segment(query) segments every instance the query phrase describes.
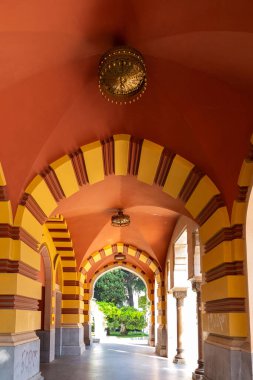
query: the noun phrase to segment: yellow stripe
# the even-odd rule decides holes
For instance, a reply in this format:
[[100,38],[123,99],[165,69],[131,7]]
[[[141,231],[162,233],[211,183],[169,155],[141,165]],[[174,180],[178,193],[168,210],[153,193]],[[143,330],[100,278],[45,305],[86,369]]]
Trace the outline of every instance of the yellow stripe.
[[248,326],[247,317],[247,313],[204,313],[203,316],[203,330],[207,332],[224,336],[235,337],[246,337],[248,332],[247,331],[247,324]]
[[32,195],[34,199],[47,216],[49,216],[53,210],[57,207],[57,203],[54,198],[52,194],[44,180],[40,175],[37,175],[32,181],[26,189],[25,192]]
[[10,201],[1,201],[0,204],[1,209],[0,216],[0,223],[4,223],[11,224],[13,223],[12,212],[11,204]]
[[[80,314],[62,314],[62,324],[66,324],[66,325],[70,324],[74,324],[83,323],[84,321],[84,316]],[[63,327],[64,329],[64,326]]]
[[0,285],[0,294],[5,295],[18,295],[27,297],[35,299],[41,299],[41,283],[20,274],[14,273],[1,273],[0,278],[1,278]]
[[19,205],[17,211],[17,213],[15,219],[15,226],[22,226],[22,228],[26,230],[31,236],[39,242],[41,242],[42,236],[42,227],[40,223],[37,220],[25,206]]
[[127,175],[128,163],[129,147],[130,135],[126,135],[120,134],[122,135],[115,135],[113,136],[114,140],[114,144],[115,162],[115,175]]
[[104,170],[103,159],[101,143],[98,141],[93,143],[85,145],[86,146],[81,147],[83,154],[89,182],[91,184],[104,180]]
[[189,199],[185,205],[186,208],[191,214],[194,218],[198,216],[199,214],[208,203],[215,195],[219,194],[219,190],[217,188],[210,179],[206,176],[204,176],[200,181],[196,188]]
[[41,311],[19,310],[10,310],[3,309],[5,310],[0,310],[0,321],[1,319],[0,332],[3,333],[18,333],[32,331],[41,329]]
[[65,155],[58,160],[49,165],[53,168],[62,188],[66,198],[77,192],[79,190],[79,186],[77,181],[71,160],[69,156]]
[[221,207],[212,214],[210,218],[200,227],[199,231],[202,244],[204,244],[218,232],[224,228],[230,226],[229,218],[228,213],[226,207]]
[[155,176],[159,162],[163,149],[163,147],[150,141],[146,140],[144,140],[142,146],[140,161],[139,166],[138,174],[137,178],[138,180],[151,185],[154,181]]
[[164,186],[162,190],[174,198],[177,198],[191,170],[193,169],[194,165],[190,162],[178,155],[176,155],[173,161],[169,172]]
[[234,275],[229,276],[225,276],[213,281],[202,285],[202,298],[203,302],[211,301],[216,300],[227,298],[242,298],[246,297],[246,293],[245,276],[241,275]]
[[240,172],[238,183],[239,186],[249,186],[251,183],[252,178],[253,174],[253,162],[250,162],[244,161]]

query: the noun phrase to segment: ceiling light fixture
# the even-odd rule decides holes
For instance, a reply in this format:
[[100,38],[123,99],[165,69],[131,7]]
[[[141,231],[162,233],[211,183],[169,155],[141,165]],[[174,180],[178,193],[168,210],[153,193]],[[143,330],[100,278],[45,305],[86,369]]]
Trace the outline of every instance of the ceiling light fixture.
[[123,213],[123,210],[119,209],[117,212],[117,214],[112,216],[111,219],[111,225],[115,227],[124,227],[129,225],[130,223],[130,216]]
[[144,92],[147,86],[146,69],[142,55],[135,49],[126,46],[124,47],[117,47],[112,49],[105,53],[100,62],[99,69],[99,89],[103,96],[110,102],[118,104],[125,104],[134,102],[140,98]]
[[117,260],[122,261],[126,259],[126,256],[125,255],[121,253],[118,253],[114,255],[114,259]]

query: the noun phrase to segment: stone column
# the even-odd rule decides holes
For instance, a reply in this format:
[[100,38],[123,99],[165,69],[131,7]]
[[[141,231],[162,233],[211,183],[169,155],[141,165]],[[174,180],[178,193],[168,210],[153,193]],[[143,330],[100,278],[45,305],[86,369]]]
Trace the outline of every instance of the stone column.
[[35,332],[29,331],[31,332],[21,333],[0,334],[0,379],[13,380],[42,380],[43,378],[40,372],[40,341]]
[[84,329],[82,324],[75,324],[71,325],[64,325],[62,329],[62,356],[69,356],[82,355],[85,350],[84,339]]
[[154,347],[155,347],[155,324],[153,323],[151,323],[149,327],[149,346]]
[[197,310],[198,334],[198,359],[197,364],[198,362],[198,367],[193,374],[192,378],[196,380],[200,380],[204,379],[204,352],[203,341],[202,320],[202,316],[201,295],[201,282],[197,281],[193,281],[192,284],[192,290],[196,292],[197,296],[197,304],[196,302]]
[[155,312],[154,295],[154,289],[152,289],[150,293],[150,309],[149,326],[149,345],[153,347],[155,347]]
[[182,314],[183,310],[184,299],[187,295],[187,291],[185,290],[179,290],[173,292],[173,296],[176,298],[177,316],[177,353],[173,361],[174,363],[183,364],[185,363],[185,358],[184,360],[183,354],[184,350],[182,345],[183,325]]
[[83,322],[84,334],[84,341],[85,345],[89,345],[88,346],[92,344],[91,326],[90,322],[85,322],[84,324]]

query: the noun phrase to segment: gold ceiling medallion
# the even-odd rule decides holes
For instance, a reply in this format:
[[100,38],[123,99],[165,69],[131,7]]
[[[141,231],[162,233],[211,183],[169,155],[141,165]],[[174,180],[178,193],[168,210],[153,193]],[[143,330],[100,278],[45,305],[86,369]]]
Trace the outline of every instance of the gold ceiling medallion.
[[125,104],[134,102],[140,98],[144,92],[147,86],[146,69],[142,55],[134,49],[129,47],[119,47],[112,49],[105,53],[100,62],[99,69],[99,89],[103,96],[110,102],[118,104]]
[[115,227],[124,227],[129,225],[130,223],[130,216],[123,213],[123,210],[119,209],[116,214],[111,217],[111,225]]

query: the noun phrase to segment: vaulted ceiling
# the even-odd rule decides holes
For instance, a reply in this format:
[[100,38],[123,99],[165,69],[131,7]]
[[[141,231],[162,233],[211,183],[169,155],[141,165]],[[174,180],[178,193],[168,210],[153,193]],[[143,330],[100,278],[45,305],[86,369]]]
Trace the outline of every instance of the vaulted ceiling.
[[[85,144],[106,138],[114,134],[124,133],[149,140],[166,147],[195,164],[212,179],[221,192],[230,211],[237,191],[237,181],[242,163],[248,151],[253,122],[253,3],[247,0],[213,1],[203,0],[180,2],[176,0],[155,2],[147,0],[132,1],[116,0],[24,0],[2,0],[0,4],[0,157],[3,166],[14,211],[28,183],[51,162]],[[178,216],[187,213],[180,202],[171,198],[159,190],[136,182],[134,178],[118,178],[110,176],[103,182],[84,189],[70,198],[61,202],[55,213],[61,213],[67,220],[77,255],[79,259],[95,250],[118,241],[123,241],[145,250],[162,264],[167,250],[169,239]],[[134,104],[120,106],[106,102],[98,90],[98,64],[101,56],[111,47],[120,44],[131,45],[143,54],[147,68],[148,87],[142,99]],[[115,231],[110,225],[111,210],[121,206],[131,215],[132,223],[129,228]]]

